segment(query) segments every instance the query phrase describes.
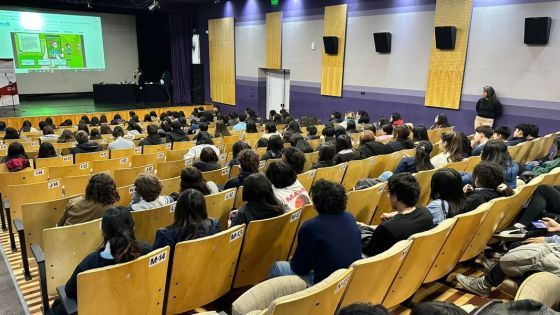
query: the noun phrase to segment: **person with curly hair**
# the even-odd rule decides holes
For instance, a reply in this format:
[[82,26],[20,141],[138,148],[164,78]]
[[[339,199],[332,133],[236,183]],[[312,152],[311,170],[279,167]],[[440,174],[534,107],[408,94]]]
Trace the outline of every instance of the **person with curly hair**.
[[244,180],[252,174],[257,173],[258,171],[259,162],[257,153],[253,150],[249,149],[245,149],[239,153],[238,158],[240,165],[240,173],[235,177],[228,180],[225,185],[224,189],[236,188],[240,186],[243,186]]
[[133,211],[149,209],[161,207],[174,202],[174,199],[170,196],[160,195],[163,187],[158,178],[154,174],[148,173],[140,174],[134,182],[135,192],[129,208]]
[[275,262],[271,268],[270,273],[271,278],[287,275],[298,275],[310,285],[318,283],[340,268],[348,268],[353,262],[362,258],[361,251],[361,238],[360,231],[352,214],[346,211],[347,197],[344,188],[339,184],[321,179],[312,186],[311,191],[312,199],[319,216],[305,222],[301,227],[297,236],[298,243],[294,254],[290,262],[284,261]]
[[112,207],[112,205],[121,199],[116,189],[116,185],[112,177],[105,173],[99,173],[92,176],[85,190],[85,197],[80,198],[76,198],[70,201],[66,207],[62,216],[58,221],[57,226],[73,225],[74,224],[86,222],[97,219],[102,217],[106,210]]

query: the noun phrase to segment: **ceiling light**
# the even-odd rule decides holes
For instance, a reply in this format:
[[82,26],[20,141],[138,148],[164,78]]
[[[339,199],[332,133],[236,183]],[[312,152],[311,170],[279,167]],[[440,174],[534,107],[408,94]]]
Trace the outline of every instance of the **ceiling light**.
[[160,8],[160,4],[159,1],[155,0],[153,2],[153,3],[148,6],[148,8],[151,12],[152,11],[156,9],[159,9]]

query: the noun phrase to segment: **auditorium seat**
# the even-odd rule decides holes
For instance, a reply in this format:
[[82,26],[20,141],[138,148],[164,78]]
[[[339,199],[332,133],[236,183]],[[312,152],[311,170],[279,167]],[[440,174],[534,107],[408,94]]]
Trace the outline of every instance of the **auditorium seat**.
[[166,179],[174,177],[180,176],[183,169],[188,166],[185,160],[175,160],[171,161],[161,162],[157,164],[157,171],[156,176],[161,179]]
[[365,224],[370,224],[378,207],[378,204],[382,194],[383,194],[383,187],[386,186],[386,183],[380,183],[375,186],[360,190],[352,191],[348,192],[347,195],[348,199],[347,204],[347,210],[355,217],[356,221],[361,222]]
[[181,179],[180,177],[174,177],[172,178],[160,180],[162,187],[161,195],[170,195],[174,192],[179,192]]
[[278,161],[282,161],[282,159],[280,158],[276,159],[269,159],[265,161],[260,161],[259,164],[259,172],[266,173],[266,171],[270,165],[271,164],[274,162]]
[[312,165],[316,163],[318,161],[319,151],[316,151],[312,152],[303,154],[305,155],[305,161],[306,159],[304,166],[304,171],[307,171],[311,169]]
[[151,165],[145,165],[147,166],[142,166],[131,168],[120,168],[113,171],[113,177],[117,187],[120,187],[133,184],[138,175],[146,173],[154,173],[154,167]]
[[347,169],[341,184],[347,192],[351,191],[360,179],[366,178],[369,176],[371,168],[374,163],[374,156],[366,159],[349,161],[348,164]]
[[420,185],[420,195],[416,205],[426,206],[430,200],[431,188],[431,180],[433,175],[438,169],[433,169],[431,170],[427,170],[418,172],[414,175],[419,183]]
[[203,178],[207,181],[212,181],[218,185],[225,185],[229,177],[229,171],[230,173],[229,167],[224,167],[213,171],[203,172],[202,173]]
[[[313,149],[313,150],[318,151],[318,149],[319,145],[323,143],[323,140],[321,139],[313,139],[311,140],[307,140],[309,144]],[[319,132],[316,134],[320,134]]]
[[127,186],[119,187],[116,189],[118,194],[119,194],[120,199],[114,204],[117,206],[121,206],[128,207],[130,204],[132,200],[135,190],[135,186],[133,185],[129,185]]
[[[137,167],[141,166],[152,165],[155,167],[157,166],[157,163],[162,162],[158,157],[158,153],[146,153],[142,154],[138,154],[132,155],[131,160],[131,167]],[[165,158],[165,153],[164,156]]]
[[230,169],[230,171],[228,179],[230,179],[234,178],[238,176],[241,170],[239,164],[235,165],[233,165]]
[[294,255],[297,245],[298,241],[298,237],[299,230],[303,224],[307,221],[316,217],[319,215],[313,204],[308,204],[301,208],[301,213],[300,218],[294,237],[291,247],[289,255],[289,259],[290,258]]
[[120,158],[111,159],[103,160],[95,160],[91,162],[92,168],[92,173],[97,173],[107,171],[114,171],[118,169],[125,168],[129,168],[131,164],[130,157],[122,157]]
[[180,142],[173,142],[172,147],[172,151],[188,151],[188,150],[196,145],[196,141],[184,141]]
[[43,168],[57,166],[65,166],[72,165],[74,164],[73,157],[72,155],[68,155],[64,156],[60,156],[49,158],[39,158],[35,159],[35,167],[38,168]]
[[135,223],[135,235],[137,240],[145,241],[150,244],[154,244],[156,232],[158,229],[166,227],[172,224],[174,220],[174,212],[176,204],[172,203],[161,207],[143,210],[130,211]]
[[517,218],[521,212],[532,196],[537,187],[543,183],[545,176],[541,175],[533,179],[528,183],[524,185],[520,186],[515,190],[515,194],[509,198],[509,203],[507,206],[507,211],[504,211],[499,225],[496,229],[496,231],[501,231],[511,226]]
[[167,150],[167,145],[169,144],[164,143],[163,144],[153,145],[145,145],[141,148],[143,148],[142,154],[144,155],[147,154],[158,153],[163,152],[164,154]]
[[166,161],[173,161],[182,160],[184,159],[184,155],[186,154],[188,150],[186,149],[182,150],[168,150],[166,153]]
[[229,214],[234,205],[237,188],[231,188],[220,192],[209,195],[204,196],[206,203],[207,212],[209,217],[217,219],[220,225],[220,229],[223,230],[227,229],[228,223]]
[[468,173],[472,173],[476,165],[481,162],[481,157],[480,155],[478,156],[472,156],[467,159],[468,161],[468,163],[466,167],[465,168],[464,172]]
[[374,178],[378,178],[383,172],[388,171],[393,172],[398,164],[402,158],[407,156],[403,152],[398,151],[390,154],[380,155],[375,156],[374,159],[373,165],[370,170],[370,176],[368,177]]
[[174,251],[172,267],[168,284],[169,289],[166,312],[168,314],[177,314],[186,312],[205,305],[214,301],[224,295],[230,290],[235,272],[243,240],[245,225],[240,225],[207,237],[177,243]]
[[314,183],[322,179],[340,184],[343,178],[347,168],[348,163],[346,162],[330,167],[325,167],[316,169],[315,177],[313,183]]
[[309,192],[315,179],[315,178],[317,171],[316,169],[312,169],[314,170],[309,170],[303,173],[297,175],[297,179],[308,192]]
[[468,165],[470,161],[470,158],[467,158],[457,162],[450,162],[448,163],[443,167],[453,169],[459,172],[464,172]]
[[88,162],[98,160],[105,160],[109,159],[109,155],[108,151],[104,150],[106,151],[100,151],[89,153],[79,153],[74,155],[74,163],[77,164],[84,162]]
[[65,177],[61,179],[62,183],[63,189],[65,196],[70,196],[78,194],[82,194],[85,193],[86,188],[93,174],[85,174],[87,175],[71,176]]
[[515,301],[526,300],[531,300],[540,302],[554,310],[558,310],[560,306],[560,297],[558,293],[560,290],[560,277],[550,272],[538,272],[525,279],[518,289],[514,299]]
[[113,149],[109,151],[110,155],[109,159],[114,159],[126,157],[129,157],[135,154],[135,149],[137,148],[123,148],[121,149]]

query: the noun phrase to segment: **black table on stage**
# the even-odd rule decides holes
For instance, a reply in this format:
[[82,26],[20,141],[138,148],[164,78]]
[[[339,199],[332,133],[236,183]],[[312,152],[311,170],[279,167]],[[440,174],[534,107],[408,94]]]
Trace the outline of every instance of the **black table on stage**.
[[159,84],[144,84],[141,90],[142,100],[145,103],[168,103],[169,99],[166,93],[163,85]]
[[126,104],[135,104],[139,101],[140,97],[139,87],[135,84],[94,84],[93,89],[94,103]]

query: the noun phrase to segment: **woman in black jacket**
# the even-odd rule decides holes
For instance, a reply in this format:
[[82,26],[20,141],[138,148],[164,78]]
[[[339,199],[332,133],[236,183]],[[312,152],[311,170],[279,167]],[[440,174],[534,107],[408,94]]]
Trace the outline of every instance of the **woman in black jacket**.
[[206,147],[202,149],[199,160],[192,165],[196,168],[202,172],[206,172],[216,170],[221,168],[219,163],[219,159],[214,150],[210,147]]
[[271,183],[263,173],[256,173],[247,177],[244,181],[243,185],[242,200],[246,202],[235,214],[235,215],[231,221],[231,226],[247,224],[254,220],[260,220],[275,217],[284,213],[283,207],[279,205],[274,195]]
[[353,160],[357,160],[361,158],[360,153],[353,149],[351,139],[348,135],[344,134],[336,137],[336,149],[337,153],[334,157],[334,163],[335,165]]
[[394,128],[393,132],[393,136],[394,140],[387,143],[387,147],[390,154],[391,153],[406,149],[410,149],[414,147],[413,142],[409,138],[410,134],[410,130],[408,126],[404,125],[399,125]]
[[476,188],[474,188],[469,184],[464,186],[463,190],[468,195],[464,206],[463,213],[476,209],[480,205],[493,199],[501,197],[511,196],[515,193],[511,188],[504,183],[504,172],[501,166],[494,162],[481,161],[473,170],[473,176]]
[[477,115],[474,122],[474,128],[475,130],[478,126],[485,125],[492,127],[495,119],[502,115],[502,105],[499,101],[496,96],[495,91],[492,86],[484,86],[483,91],[482,97],[477,101],[476,108]]
[[157,145],[162,143],[162,139],[158,133],[158,126],[152,123],[147,126],[147,130],[148,136],[139,142],[139,146],[150,145]]
[[362,159],[368,158],[372,156],[380,155],[389,153],[388,147],[384,144],[376,141],[374,133],[370,130],[365,130],[362,135],[360,139],[360,144],[359,148],[360,154]]
[[266,153],[261,157],[261,160],[276,159],[281,158],[282,154],[282,151],[284,143],[281,137],[277,135],[274,135],[269,138],[269,140]]
[[318,156],[318,162],[314,163],[311,168],[311,169],[315,169],[325,167],[329,167],[334,165],[334,160],[333,160],[336,153],[336,149],[335,145],[324,145],[320,148]]

